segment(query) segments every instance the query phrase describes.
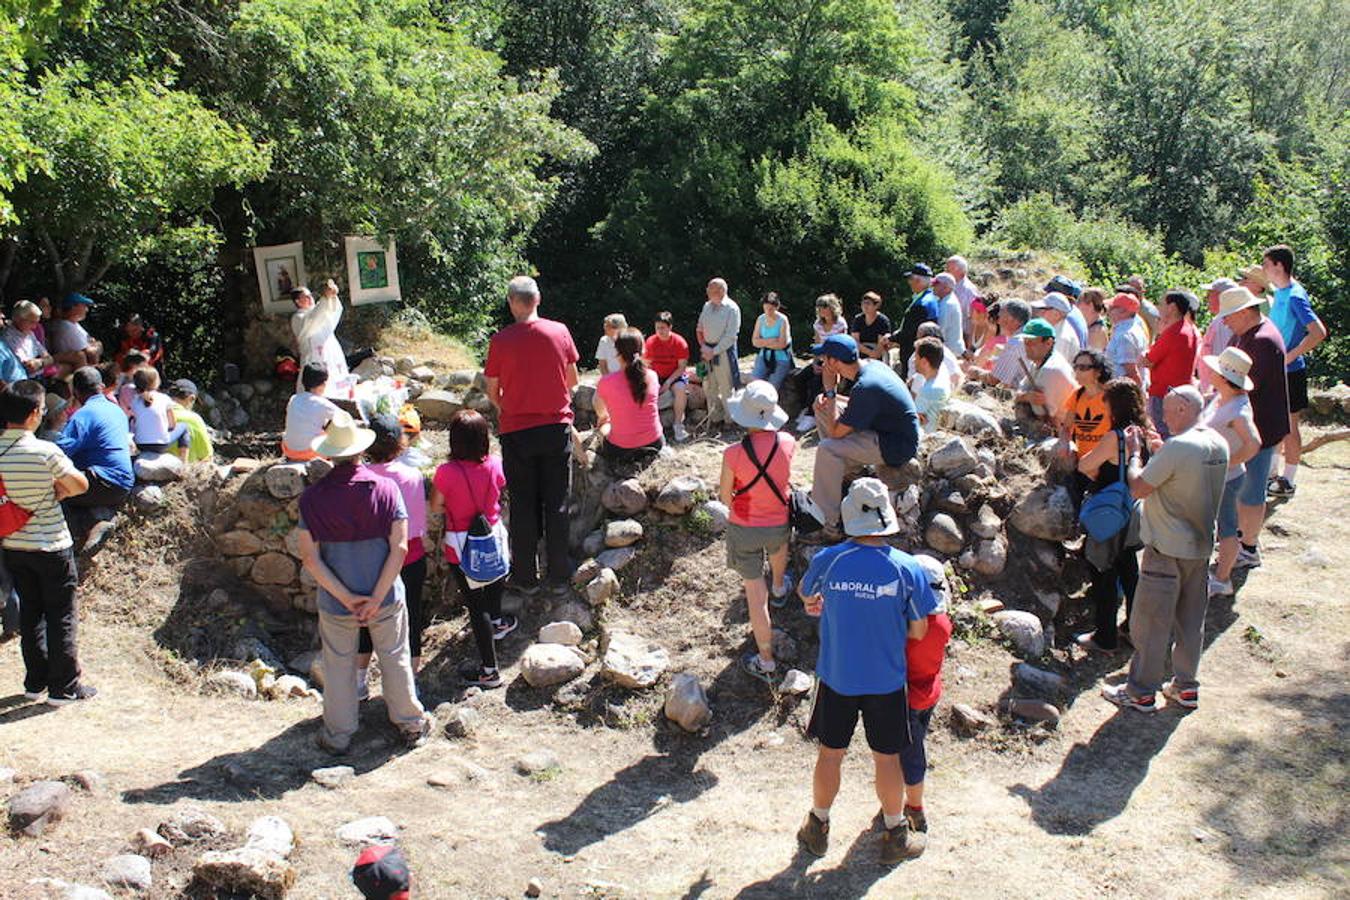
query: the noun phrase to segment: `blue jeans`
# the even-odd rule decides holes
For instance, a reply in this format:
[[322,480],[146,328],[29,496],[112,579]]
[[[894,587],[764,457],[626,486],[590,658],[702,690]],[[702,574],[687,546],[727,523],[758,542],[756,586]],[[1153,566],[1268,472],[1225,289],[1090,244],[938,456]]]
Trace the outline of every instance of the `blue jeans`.
[[1164,441],[1172,437],[1164,419],[1164,397],[1149,396],[1147,400],[1148,413],[1154,425],[1155,429]]
[[[783,383],[794,368],[790,359],[776,358],[776,351],[770,352],[761,351],[756,357],[751,377],[752,380],[765,380],[772,384],[776,390],[781,392]],[[773,367],[769,368],[771,362]]]
[[[1266,503],[1267,483],[1273,462],[1274,454],[1279,445],[1263,448],[1259,453],[1246,463],[1246,470],[1237,499],[1238,504],[1244,506],[1259,506],[1264,507]],[[1254,540],[1255,534],[1248,539]]]

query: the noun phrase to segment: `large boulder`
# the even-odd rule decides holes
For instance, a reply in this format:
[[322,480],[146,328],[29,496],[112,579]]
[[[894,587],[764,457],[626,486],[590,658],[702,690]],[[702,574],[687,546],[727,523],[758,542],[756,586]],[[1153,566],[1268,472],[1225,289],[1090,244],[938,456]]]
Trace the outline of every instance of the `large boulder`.
[[297,573],[297,566],[292,557],[284,553],[268,552],[257,557],[252,566],[250,573],[251,580],[255,583],[265,585],[289,585],[295,580]]
[[33,837],[40,836],[49,825],[63,819],[69,808],[72,792],[65,783],[58,781],[38,781],[20,791],[8,800],[8,823],[11,830]]
[[933,450],[928,456],[928,467],[937,475],[951,479],[973,472],[979,463],[978,458],[961,437],[953,437],[941,446]]
[[706,499],[709,492],[707,483],[701,478],[693,475],[683,475],[670,480],[658,494],[653,504],[659,510],[671,515],[681,516],[686,514],[699,502]]
[[646,494],[637,479],[626,479],[609,483],[604,489],[601,500],[605,509],[617,515],[628,517],[636,516],[645,510],[648,502]]
[[1038,658],[1044,654],[1046,647],[1044,631],[1040,618],[1029,612],[1014,610],[1005,610],[993,614],[993,620],[1003,636],[1014,646],[1019,654],[1025,658]]
[[273,465],[265,472],[264,479],[268,493],[273,497],[280,500],[289,500],[299,497],[304,491],[307,485],[308,465],[302,462],[292,462]]
[[972,404],[959,401],[950,401],[939,417],[939,424],[945,429],[968,435],[978,435],[987,433],[1002,434],[1002,429],[997,417],[988,411]]
[[463,396],[450,391],[433,389],[423,391],[413,404],[422,419],[431,422],[447,422],[465,406]]
[[1042,485],[1033,489],[1016,504],[1009,519],[1010,524],[1019,531],[1030,536],[1056,542],[1073,539],[1077,531],[1077,523],[1073,500],[1067,488],[1061,485]]
[[960,528],[952,517],[945,513],[939,513],[933,517],[924,533],[926,543],[932,548],[943,554],[952,555],[959,554],[964,544],[964,537]]
[[568,647],[560,644],[540,643],[530,646],[521,657],[520,665],[523,677],[533,687],[548,687],[569,681],[579,676],[584,671],[585,663],[577,653]]
[[617,631],[608,633],[603,655],[601,675],[613,683],[629,689],[646,689],[657,683],[669,666],[669,656],[666,650],[659,645],[631,633]]
[[697,732],[707,725],[711,718],[712,713],[703,687],[697,677],[690,673],[682,673],[675,676],[665,702],[664,709],[665,716],[686,731]]
[[176,481],[182,479],[185,468],[183,461],[176,454],[168,453],[142,452],[134,460],[134,470],[137,481],[154,484]]
[[297,873],[294,867],[278,854],[248,846],[228,851],[207,851],[195,862],[192,870],[194,878],[201,883],[240,895],[260,898],[260,900],[282,900],[295,883]]

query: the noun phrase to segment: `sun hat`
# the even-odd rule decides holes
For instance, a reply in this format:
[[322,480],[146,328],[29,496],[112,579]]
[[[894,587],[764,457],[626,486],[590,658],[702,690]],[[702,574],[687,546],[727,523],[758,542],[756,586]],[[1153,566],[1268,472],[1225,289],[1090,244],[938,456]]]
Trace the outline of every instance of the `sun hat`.
[[1028,321],[1021,330],[1020,334],[1025,337],[1054,339],[1056,335],[1054,327],[1050,322],[1039,316]]
[[1247,308],[1260,305],[1262,300],[1245,287],[1236,287],[1228,290],[1220,295],[1217,316],[1223,318]]
[[917,276],[931,279],[933,276],[933,270],[926,263],[915,263],[909,271],[905,273],[905,277]]
[[1072,309],[1072,304],[1066,296],[1058,291],[1051,291],[1032,304],[1035,307],[1054,309],[1066,315],[1070,313]]
[[1237,282],[1230,278],[1226,277],[1219,277],[1205,287],[1205,291],[1218,291],[1220,294],[1226,291],[1239,286]]
[[744,389],[731,393],[726,402],[728,412],[735,423],[743,427],[772,431],[780,429],[788,420],[788,414],[777,405],[778,397],[777,391],[769,381],[751,381]]
[[858,347],[856,342],[851,336],[844,334],[836,334],[828,337],[820,344],[811,347],[811,353],[818,356],[827,356],[845,363],[853,363],[858,361]]
[[890,535],[899,531],[898,519],[890,500],[888,489],[879,479],[865,477],[853,481],[841,505],[842,526],[846,535],[857,537]]
[[945,567],[941,561],[926,553],[917,553],[914,557],[924,572],[928,582],[938,599],[938,606],[933,612],[943,612],[950,597],[950,589],[947,581]]
[[408,863],[398,847],[390,845],[375,845],[364,848],[356,860],[350,875],[352,882],[367,900],[409,900],[411,887],[411,877]]
[[375,432],[358,424],[349,413],[340,410],[333,415],[323,434],[313,441],[311,448],[318,455],[328,458],[339,458],[355,456],[366,450],[375,439]]
[[1126,310],[1132,315],[1138,312],[1140,307],[1138,298],[1130,293],[1122,292],[1117,293],[1113,298],[1109,304],[1109,308]]
[[1201,359],[1210,369],[1234,385],[1246,391],[1254,390],[1254,383],[1248,375],[1253,362],[1250,356],[1239,348],[1230,346],[1217,355],[1205,355]]
[[1242,280],[1250,281],[1260,287],[1263,291],[1269,287],[1269,280],[1265,273],[1264,268],[1260,265],[1253,265],[1242,270],[1240,274]]

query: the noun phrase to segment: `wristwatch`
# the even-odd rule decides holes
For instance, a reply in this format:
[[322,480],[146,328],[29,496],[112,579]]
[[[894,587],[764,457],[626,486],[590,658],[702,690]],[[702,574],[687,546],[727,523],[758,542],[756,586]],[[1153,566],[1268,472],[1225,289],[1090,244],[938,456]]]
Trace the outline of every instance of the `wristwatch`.
[[833,389],[823,391],[823,396],[827,399],[831,399],[835,397],[837,393],[837,391]]

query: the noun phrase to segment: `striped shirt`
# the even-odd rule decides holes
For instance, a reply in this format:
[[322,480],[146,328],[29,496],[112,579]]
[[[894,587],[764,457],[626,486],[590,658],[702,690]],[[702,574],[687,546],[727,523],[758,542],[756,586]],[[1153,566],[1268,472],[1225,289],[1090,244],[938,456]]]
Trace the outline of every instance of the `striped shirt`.
[[33,513],[24,527],[3,539],[3,548],[15,550],[53,552],[70,548],[73,544],[61,507],[55,496],[54,484],[58,478],[78,474],[78,470],[64,453],[54,444],[39,440],[29,431],[7,427],[0,436],[0,470],[8,500]]
[[[1026,359],[1022,336],[1018,334],[1009,337],[1005,345],[996,358],[992,368],[991,373],[1003,386],[1012,387],[1018,384],[1025,376],[1026,370],[1033,367]],[[1023,362],[1028,363],[1024,369]]]

